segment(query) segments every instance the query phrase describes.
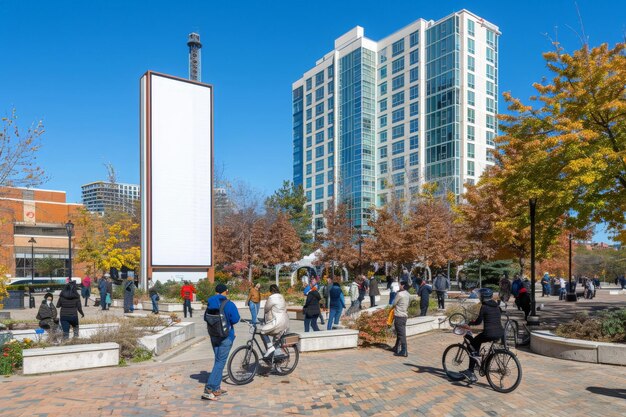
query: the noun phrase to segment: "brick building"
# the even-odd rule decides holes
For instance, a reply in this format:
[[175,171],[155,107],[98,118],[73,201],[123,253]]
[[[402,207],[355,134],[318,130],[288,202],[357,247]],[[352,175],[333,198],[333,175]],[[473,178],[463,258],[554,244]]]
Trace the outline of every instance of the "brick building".
[[[54,270],[50,275],[61,277],[68,275],[68,239],[65,224],[69,219],[76,225],[79,211],[83,204],[67,203],[65,191],[59,191],[19,188],[0,187],[0,264],[5,265],[9,270],[8,274],[12,277],[31,277],[31,246],[34,246],[34,259],[53,258],[59,259],[61,267]],[[77,277],[84,277],[84,270],[81,265],[75,262],[76,248],[75,249],[76,235],[80,236],[80,230],[75,226],[72,245],[73,265],[72,276]],[[28,243],[31,238],[35,238],[36,244]],[[35,270],[35,277],[43,275]]]

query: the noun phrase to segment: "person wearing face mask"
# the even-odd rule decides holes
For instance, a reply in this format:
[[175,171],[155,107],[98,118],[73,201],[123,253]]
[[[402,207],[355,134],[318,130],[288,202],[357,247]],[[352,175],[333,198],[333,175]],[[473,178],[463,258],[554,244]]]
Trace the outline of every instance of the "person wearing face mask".
[[53,295],[49,292],[45,294],[44,299],[41,304],[38,312],[36,318],[39,322],[39,326],[44,329],[48,330],[57,325],[59,321],[56,307],[53,303]]

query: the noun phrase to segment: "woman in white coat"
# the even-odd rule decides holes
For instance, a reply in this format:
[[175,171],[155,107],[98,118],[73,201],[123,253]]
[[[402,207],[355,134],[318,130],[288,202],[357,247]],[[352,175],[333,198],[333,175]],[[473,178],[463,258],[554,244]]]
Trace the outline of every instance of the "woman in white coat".
[[[280,294],[279,289],[274,283],[270,287],[270,292],[271,294],[266,301],[264,309],[264,324],[258,329],[267,345],[271,344],[269,336],[278,336],[289,329],[289,318],[287,310],[287,305],[284,297]],[[272,344],[267,350],[263,358],[269,357],[274,352],[275,348]]]

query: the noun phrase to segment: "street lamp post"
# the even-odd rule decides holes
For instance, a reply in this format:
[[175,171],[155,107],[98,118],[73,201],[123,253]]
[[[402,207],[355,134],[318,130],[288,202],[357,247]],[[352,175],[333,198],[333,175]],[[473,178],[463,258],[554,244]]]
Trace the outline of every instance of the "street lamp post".
[[32,285],[34,285],[34,275],[35,271],[34,264],[34,244],[37,243],[35,239],[32,236],[28,242],[29,243],[31,243],[31,288],[30,286],[29,291],[29,308],[35,308],[35,302],[33,294],[34,289]]
[[566,295],[566,301],[573,302],[577,301],[576,292],[572,284],[572,246],[573,236],[570,232],[569,237],[569,272],[568,270],[569,278],[569,290],[567,294]]
[[74,227],[74,225],[70,219],[66,224],[65,224],[68,237],[68,247],[69,259],[68,282],[71,281],[72,275],[72,251],[71,240]]
[[531,266],[530,264],[531,282],[531,313],[526,320],[529,325],[539,325],[539,319],[536,313],[535,288],[535,220],[537,199],[532,197],[529,201],[530,211],[530,234],[531,232],[530,241],[530,258]]

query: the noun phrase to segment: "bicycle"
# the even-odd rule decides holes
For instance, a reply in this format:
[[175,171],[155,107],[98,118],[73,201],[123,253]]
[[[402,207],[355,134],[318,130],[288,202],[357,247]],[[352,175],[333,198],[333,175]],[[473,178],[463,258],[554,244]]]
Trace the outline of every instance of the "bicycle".
[[[469,307],[465,306],[471,304],[466,301],[470,298],[468,297],[460,298],[458,305],[464,312],[458,312],[454,313],[447,318],[451,326],[455,327],[467,323],[467,319],[470,314],[468,312]],[[469,293],[461,293],[464,295],[469,295]]]
[[[503,393],[509,393],[516,389],[520,384],[522,377],[522,370],[521,365],[516,355],[505,347],[504,349],[496,347],[498,341],[492,341],[488,348],[482,345],[478,358],[474,358],[478,361],[480,377],[486,376],[488,383],[495,391]],[[449,379],[453,381],[461,381],[467,377],[462,372],[469,369],[470,353],[473,350],[468,339],[464,337],[463,343],[459,343],[448,346],[445,350],[442,357],[442,362],[444,370]],[[455,326],[453,331],[455,334],[464,336],[467,334],[472,335],[471,331],[465,329],[459,326]],[[512,385],[508,383],[510,376],[513,380]]]
[[[280,336],[274,338],[273,345],[275,348],[274,353],[267,357],[264,357],[266,351],[263,347],[266,343],[259,343],[257,336],[262,335],[257,329],[256,324],[252,324],[249,320],[243,319],[240,321],[249,323],[251,338],[243,345],[234,350],[228,361],[227,367],[230,379],[237,385],[243,385],[251,382],[254,378],[258,370],[260,364],[258,351],[261,355],[261,359],[270,365],[272,370],[281,375],[288,375],[294,371],[299,361],[299,353],[298,348],[299,334],[283,332]],[[276,354],[280,349],[282,350],[282,354]]]

